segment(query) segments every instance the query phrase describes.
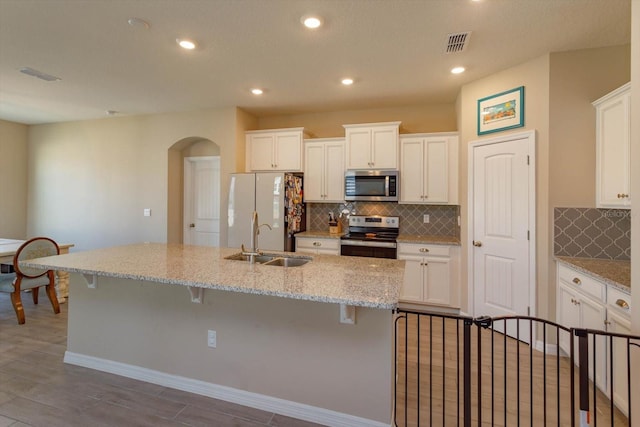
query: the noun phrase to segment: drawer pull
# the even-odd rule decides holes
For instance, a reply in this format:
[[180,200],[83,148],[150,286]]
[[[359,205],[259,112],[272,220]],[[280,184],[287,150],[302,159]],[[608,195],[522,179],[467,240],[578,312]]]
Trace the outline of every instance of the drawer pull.
[[429,249],[427,248],[420,248],[419,251],[423,253],[429,252]]
[[626,310],[629,310],[629,305],[626,301],[622,299],[618,299],[615,304],[622,308]]
[[572,281],[573,281],[573,283],[577,285],[581,285],[581,281],[578,277],[574,277]]
[[319,242],[313,242],[313,245],[316,246],[321,246],[321,243]]

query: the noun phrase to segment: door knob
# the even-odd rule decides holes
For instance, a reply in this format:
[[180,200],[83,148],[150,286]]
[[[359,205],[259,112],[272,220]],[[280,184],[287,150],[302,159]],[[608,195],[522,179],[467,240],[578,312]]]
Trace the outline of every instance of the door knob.
[[475,241],[474,239],[473,244],[476,247],[480,247],[482,246],[482,242],[479,241]]
[[189,224],[190,229],[191,228],[195,228],[195,224],[194,223],[190,223],[192,224]]

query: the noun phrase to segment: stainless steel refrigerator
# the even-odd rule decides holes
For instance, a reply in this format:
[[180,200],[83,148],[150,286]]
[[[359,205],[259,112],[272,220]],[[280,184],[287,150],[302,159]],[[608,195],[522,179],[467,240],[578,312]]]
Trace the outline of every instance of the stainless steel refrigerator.
[[268,224],[272,228],[260,227],[257,245],[260,250],[274,250],[295,251],[294,234],[305,230],[306,226],[305,206],[303,202],[303,183],[302,174],[264,172],[266,173],[241,173],[231,174],[229,192],[228,219],[228,246],[239,248],[242,244],[249,249],[251,237],[251,218],[254,210],[258,212],[259,224]]

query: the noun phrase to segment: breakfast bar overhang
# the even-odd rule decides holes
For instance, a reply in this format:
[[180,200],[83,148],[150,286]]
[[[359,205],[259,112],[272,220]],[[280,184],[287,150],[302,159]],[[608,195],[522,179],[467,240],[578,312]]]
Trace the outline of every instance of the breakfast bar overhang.
[[[341,426],[387,426],[391,425],[393,396],[393,313],[404,274],[404,261],[322,255],[316,255],[306,264],[292,268],[226,259],[239,249],[202,247],[174,244],[144,243],[31,260],[27,264],[71,272],[66,362],[328,425]],[[209,345],[210,330],[215,332],[215,348]]]

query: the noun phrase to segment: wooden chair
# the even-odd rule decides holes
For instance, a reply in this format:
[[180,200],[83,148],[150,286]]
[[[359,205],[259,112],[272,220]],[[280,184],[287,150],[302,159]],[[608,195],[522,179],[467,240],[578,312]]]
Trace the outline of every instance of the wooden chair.
[[6,274],[0,274],[0,291],[10,293],[12,303],[18,319],[18,324],[25,324],[25,318],[24,311],[21,299],[21,291],[28,289],[32,290],[32,297],[34,304],[38,304],[39,287],[45,286],[47,295],[52,305],[55,314],[59,313],[60,309],[55,290],[55,272],[51,270],[44,271],[40,269],[19,266],[19,261],[55,255],[59,255],[59,248],[56,242],[51,239],[44,237],[37,237],[29,240],[22,244],[15,254],[13,262],[14,273]]

